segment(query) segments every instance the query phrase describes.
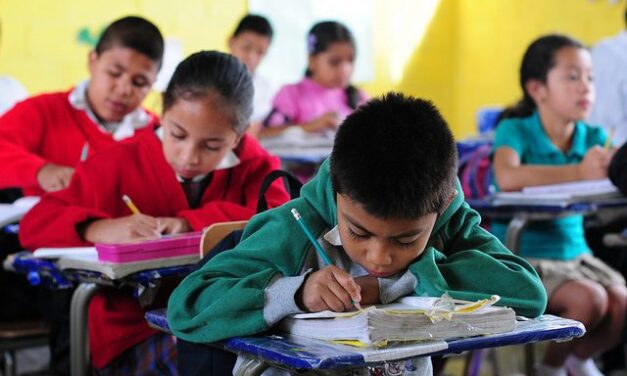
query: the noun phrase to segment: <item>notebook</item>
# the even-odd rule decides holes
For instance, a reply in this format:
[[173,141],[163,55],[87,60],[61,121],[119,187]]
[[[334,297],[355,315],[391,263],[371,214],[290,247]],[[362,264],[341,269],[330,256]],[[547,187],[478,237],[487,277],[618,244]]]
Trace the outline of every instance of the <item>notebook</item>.
[[487,299],[473,303],[457,304],[452,307],[441,306],[442,298],[414,297],[404,297],[395,303],[370,307],[354,312],[337,312],[325,311],[313,313],[291,315],[280,322],[278,329],[293,335],[331,341],[359,347],[376,347],[383,346],[390,342],[436,340],[510,332],[516,327],[516,317],[513,309],[505,307],[486,306]]
[[0,204],[0,227],[19,221],[29,210],[39,202],[40,197],[36,196],[26,196],[18,199],[10,204]]
[[496,206],[509,205],[552,205],[565,206],[574,202],[584,202],[602,200],[619,199],[623,197],[615,186],[607,179],[593,180],[525,187],[521,191],[515,192],[499,192],[494,195],[491,200],[492,205]]

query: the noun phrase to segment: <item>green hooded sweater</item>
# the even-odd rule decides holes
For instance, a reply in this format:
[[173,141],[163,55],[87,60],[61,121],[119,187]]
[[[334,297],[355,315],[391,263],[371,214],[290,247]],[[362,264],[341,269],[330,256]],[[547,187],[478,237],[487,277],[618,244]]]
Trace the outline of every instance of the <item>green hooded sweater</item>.
[[[202,267],[185,278],[169,298],[167,315],[170,326],[176,336],[190,342],[209,343],[231,337],[251,335],[266,330],[286,315],[301,312],[294,300],[294,295],[307,273],[324,266],[307,238],[298,226],[289,210],[296,208],[312,232],[323,242],[322,236],[337,225],[337,212],[335,194],[331,186],[328,159],[314,178],[302,188],[301,197],[281,206],[254,216],[246,226],[240,242],[235,248],[219,254]],[[536,272],[526,261],[507,250],[499,240],[479,226],[481,216],[466,204],[458,183],[456,197],[438,218],[425,251],[410,265],[404,276],[397,277],[391,282],[379,278],[380,290],[395,284],[395,290],[408,294],[439,297],[445,292],[457,299],[476,300],[496,294],[501,297],[499,304],[512,307],[518,315],[535,317],[543,313],[547,302],[546,292]],[[325,242],[324,246],[336,265],[343,267],[354,275],[350,261],[341,247],[334,248]],[[380,291],[381,296],[391,296],[387,291]]]

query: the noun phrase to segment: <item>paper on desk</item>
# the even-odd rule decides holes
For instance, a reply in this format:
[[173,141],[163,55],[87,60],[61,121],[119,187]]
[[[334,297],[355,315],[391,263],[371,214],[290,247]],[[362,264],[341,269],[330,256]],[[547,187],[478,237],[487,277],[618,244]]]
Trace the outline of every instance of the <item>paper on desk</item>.
[[10,204],[0,204],[0,226],[4,226],[11,223],[19,221],[29,210],[39,202],[40,197],[36,196],[26,196],[16,200]]
[[49,247],[51,248],[40,248],[35,250],[32,256],[39,258],[52,258],[54,259],[62,257],[85,258],[93,258],[97,259],[97,253],[95,247],[61,247],[55,248]]

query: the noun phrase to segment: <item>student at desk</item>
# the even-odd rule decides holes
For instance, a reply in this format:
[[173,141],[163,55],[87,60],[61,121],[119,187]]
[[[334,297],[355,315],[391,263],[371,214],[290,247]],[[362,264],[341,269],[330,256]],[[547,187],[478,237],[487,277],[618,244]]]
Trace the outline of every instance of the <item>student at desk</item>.
[[228,41],[228,45],[230,53],[244,63],[252,76],[254,89],[253,114],[251,120],[251,132],[257,132],[262,122],[271,110],[271,103],[276,89],[269,80],[259,74],[257,70],[268,50],[272,41],[273,35],[273,29],[269,22],[264,16],[249,14],[241,19],[232,35]]
[[[588,113],[594,100],[590,54],[578,41],[559,35],[548,35],[535,40],[525,52],[520,69],[520,84],[524,94],[522,101],[516,107],[506,110],[496,130],[493,163],[496,182],[501,190],[519,190],[525,186],[604,178],[611,154],[609,147],[611,142],[601,128],[591,126],[581,121]],[[584,237],[583,219],[580,215],[533,223],[526,228],[521,238],[520,255],[528,258],[542,279],[549,297],[547,312],[583,322],[588,332],[582,339],[561,344],[553,343],[548,345],[543,362],[538,368],[538,375],[592,375],[601,375],[591,357],[620,343],[624,326],[627,291],[623,277],[599,259],[593,257]],[[500,239],[504,239],[507,223],[494,220],[492,230]]]
[[162,35],[156,26],[143,18],[128,16],[115,21],[105,29],[95,48],[88,56],[90,78],[68,91],[44,94],[32,97],[18,104],[0,118],[0,163],[4,171],[0,175],[0,188],[22,188],[24,195],[40,195],[44,192],[60,190],[68,185],[76,165],[88,155],[105,148],[121,140],[152,132],[158,120],[156,116],[142,109],[140,105],[156,79],[162,61],[164,46]]
[[298,125],[308,132],[318,132],[330,129],[335,130],[342,120],[366,100],[366,94],[350,84],[356,51],[355,41],[352,34],[348,28],[339,22],[328,21],[315,24],[308,33],[307,38],[308,64],[304,79],[298,83],[283,86],[274,98],[272,111],[264,122],[265,127],[260,130],[259,134],[260,138],[278,135],[284,131],[290,126]]
[[[249,219],[255,212],[263,177],[280,166],[279,160],[265,152],[254,139],[246,134],[252,107],[252,81],[244,65],[235,58],[224,53],[203,51],[192,55],[179,64],[163,96],[163,115],[161,130],[131,142],[118,145],[95,155],[79,166],[69,187],[65,190],[44,195],[41,202],[24,217],[20,236],[23,245],[29,249],[47,246],[79,246],[97,243],[119,243],[200,229],[216,222]],[[159,334],[146,325],[143,311],[127,291],[110,289],[96,295],[89,305],[89,336],[93,364],[101,374],[142,374],[157,369],[174,371],[174,346],[170,336]],[[276,181],[264,194],[271,208],[290,199],[281,182]],[[123,194],[130,196],[141,213],[133,214],[122,199]]]
[[[445,121],[431,102],[391,93],[366,104],[347,117],[338,131],[330,160],[323,163],[316,177],[303,187],[300,197],[278,208],[257,215],[248,224],[239,243],[234,249],[218,254],[200,269],[187,277],[171,295],[168,306],[168,320],[175,335],[189,342],[208,343],[235,336],[246,336],[264,331],[289,314],[325,310],[342,311],[353,310],[354,302],[363,305],[390,302],[405,295],[440,296],[445,292],[456,298],[472,300],[498,294],[502,297],[501,303],[514,308],[518,314],[534,317],[542,313],[546,303],[546,295],[537,274],[527,262],[511,253],[494,237],[479,226],[480,216],[465,204],[459,183],[456,178],[457,158],[453,137]],[[301,230],[290,212],[296,208],[334,265],[329,265]],[[422,374],[430,374],[431,362],[425,358],[412,361]]]

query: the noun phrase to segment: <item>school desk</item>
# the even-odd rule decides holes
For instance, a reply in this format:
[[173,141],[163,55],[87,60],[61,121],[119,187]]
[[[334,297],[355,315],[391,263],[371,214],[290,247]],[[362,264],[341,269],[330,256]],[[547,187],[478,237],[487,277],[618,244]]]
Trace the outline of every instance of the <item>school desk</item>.
[[[301,372],[312,371],[331,374],[335,371],[364,367],[370,365],[419,356],[441,355],[487,348],[531,343],[550,340],[557,341],[565,341],[584,336],[585,328],[580,322],[551,315],[545,315],[538,318],[518,321],[517,328],[511,332],[492,335],[400,345],[389,349],[379,350],[362,350],[347,346],[333,344],[318,340],[286,335],[279,333],[269,333],[246,337],[232,338],[215,345],[231,352],[247,355],[251,360],[240,369],[238,375],[258,375],[270,366]],[[146,312],[146,318],[150,326],[159,330],[170,332],[165,309]]]
[[134,295],[139,300],[151,300],[156,292],[162,278],[173,276],[183,277],[191,272],[200,256],[195,255],[170,259],[152,260],[123,264],[109,264],[98,261],[96,257],[61,257],[55,260],[34,258],[30,252],[21,252],[11,258],[9,268],[16,271],[27,275],[31,284],[41,284],[55,288],[66,288],[77,286],[72,297],[70,311],[70,345],[71,375],[88,375],[90,360],[88,334],[88,306],[91,299],[101,288],[108,286],[129,286],[134,288]]
[[287,129],[280,135],[273,137],[264,138],[260,140],[261,145],[272,154],[278,156],[284,164],[319,164],[331,154],[335,132],[306,132],[299,126],[292,126]]
[[560,204],[562,203],[534,205],[530,204],[500,205],[496,206],[492,204],[489,198],[476,200],[467,199],[466,202],[484,217],[498,219],[509,219],[505,243],[506,247],[516,253],[518,250],[519,241],[523,230],[529,223],[534,221],[549,220],[571,215],[593,215],[599,212],[604,211],[624,210],[627,206],[627,198],[620,198],[602,199],[595,201],[573,202],[566,204]]

